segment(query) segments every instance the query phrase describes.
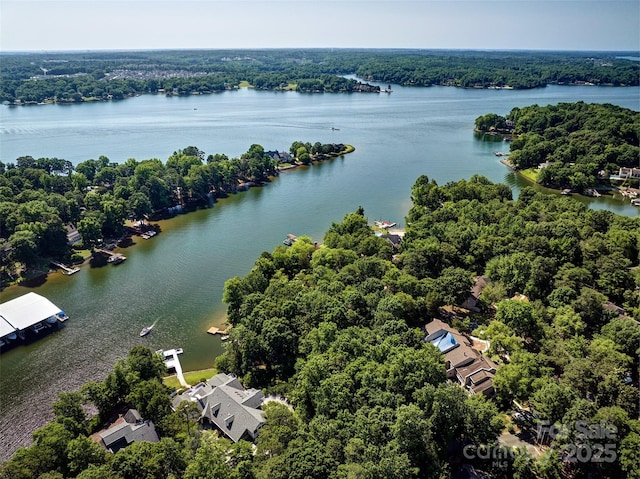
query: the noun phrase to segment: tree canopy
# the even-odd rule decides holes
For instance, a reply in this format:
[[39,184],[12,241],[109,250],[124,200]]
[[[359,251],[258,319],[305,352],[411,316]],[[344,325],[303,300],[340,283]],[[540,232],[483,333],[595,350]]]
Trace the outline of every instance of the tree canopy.
[[[67,227],[76,227],[83,240],[78,249],[83,247],[91,249],[109,241],[118,241],[125,232],[125,220],[141,220],[172,215],[177,211],[188,211],[200,207],[210,207],[216,199],[239,191],[244,185],[265,183],[279,172],[280,159],[276,160],[273,152],[265,151],[262,145],[254,144],[238,158],[229,158],[223,154],[208,155],[194,146],[175,151],[164,163],[158,159],[137,160],[132,157],[123,163],[114,163],[104,156],[83,161],[74,166],[70,162],[56,158],[34,158],[30,156],[18,157],[14,163],[0,163],[0,263],[0,285],[17,279],[24,271],[42,264],[47,266],[51,258],[67,263],[81,260],[67,241]],[[303,143],[298,141],[293,144],[303,153],[305,162],[319,161],[352,151],[353,147],[341,144]],[[294,154],[288,161],[299,161]]]
[[246,84],[258,89],[310,92],[381,92],[380,87],[367,84],[349,77],[354,74],[365,80],[413,86],[443,85],[467,88],[534,88],[552,84],[638,85],[640,74],[637,62],[619,57],[615,52],[512,52],[413,50],[307,50],[253,50],[92,52],[3,53],[0,71],[0,100],[17,104],[48,102],[77,102],[101,100],[117,100],[143,93],[159,93],[169,95],[205,94],[233,89]]
[[514,109],[505,117],[494,114],[483,115],[476,120],[476,129],[486,132],[494,131],[510,134],[513,138],[510,149],[509,162],[519,169],[538,168],[537,181],[544,186],[573,189],[579,192],[601,183],[607,187],[610,175],[618,175],[620,168],[637,168],[640,163],[640,113],[610,104],[587,104],[582,102],[543,106],[534,105]]
[[[281,404],[265,405],[266,421],[258,436],[254,455],[248,443],[232,444],[196,427],[193,412],[183,408],[171,411],[168,393],[158,379],[163,370],[160,357],[143,348],[136,348],[101,382],[89,383],[78,393],[62,394],[54,407],[56,420],[34,434],[34,445],[21,449],[0,468],[0,477],[17,478],[56,474],[60,477],[128,477],[331,478],[449,478],[460,467],[464,451],[494,450],[503,454],[504,464],[477,455],[466,461],[496,477],[631,477],[639,468],[636,446],[640,433],[637,383],[640,306],[638,264],[640,220],[592,210],[573,200],[524,189],[515,201],[508,188],[478,176],[441,186],[424,175],[413,186],[409,225],[398,251],[374,233],[361,207],[330,227],[320,247],[303,235],[289,247],[282,245],[260,256],[247,276],[230,278],[224,288],[232,325],[224,354],[215,360],[218,370],[236,374],[244,385],[289,398],[291,408]],[[477,334],[491,342],[487,354],[498,364],[494,382],[496,400],[468,393],[447,378],[443,354],[424,339],[423,325],[438,314],[464,334]],[[543,444],[544,455],[536,459],[524,451],[515,456],[500,448],[497,440],[514,399],[532,408],[541,420],[568,427],[567,434],[556,435]],[[162,436],[160,443],[137,443],[109,456],[85,439],[116,409],[134,406],[155,423]],[[569,445],[582,444],[578,422],[616,427],[611,444],[619,460],[612,462],[566,462],[561,454]],[[457,305],[469,292],[478,274],[495,287],[480,299],[481,312],[464,314]],[[626,259],[622,282],[604,281],[603,261],[618,261]],[[99,413],[90,419],[82,405],[92,403]]]

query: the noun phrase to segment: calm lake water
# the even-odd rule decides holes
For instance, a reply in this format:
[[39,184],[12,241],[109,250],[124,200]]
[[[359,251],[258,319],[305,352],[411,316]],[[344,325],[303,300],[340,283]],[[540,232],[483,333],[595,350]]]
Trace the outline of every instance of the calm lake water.
[[[393,86],[393,94],[311,94],[259,92],[248,89],[207,96],[169,97],[151,95],[107,103],[0,108],[0,158],[5,164],[23,155],[65,158],[75,163],[103,155],[119,163],[129,158],[165,160],[173,151],[192,145],[206,152],[239,156],[255,142],[270,149],[288,149],[293,140],[348,143],[357,147],[354,153],[316,166],[284,172],[271,183],[217,202],[214,207],[161,222],[162,234],[122,251],[129,259],[121,265],[92,268],[87,265],[71,278],[56,272],[37,285],[8,288],[0,293],[3,302],[33,290],[47,297],[70,314],[64,328],[35,343],[5,352],[0,358],[0,459],[6,459],[16,448],[29,443],[31,433],[52,417],[50,410],[58,392],[78,389],[86,381],[102,379],[117,359],[124,356],[131,347],[142,344],[153,349],[184,348],[181,362],[186,370],[210,367],[223,348],[219,339],[205,332],[224,318],[223,284],[230,277],[246,274],[260,253],[278,246],[287,233],[306,234],[319,241],[330,225],[361,205],[369,219],[393,220],[401,225],[410,205],[410,187],[422,173],[442,184],[480,173],[497,182],[505,182],[517,192],[525,183],[505,168],[491,152],[508,149],[508,144],[477,140],[473,133],[474,118],[487,113],[507,114],[514,106],[577,101],[611,103],[640,111],[640,88],[571,87],[552,86],[528,91],[465,90],[445,87],[411,88]],[[627,215],[639,214],[628,202],[575,199]],[[139,330],[158,320],[151,335],[140,339]]]

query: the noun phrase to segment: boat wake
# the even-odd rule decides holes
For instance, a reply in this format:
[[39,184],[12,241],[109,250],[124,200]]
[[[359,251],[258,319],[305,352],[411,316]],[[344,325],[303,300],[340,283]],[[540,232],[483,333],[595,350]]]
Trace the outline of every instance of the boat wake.
[[143,337],[149,334],[156,325],[157,324],[159,320],[156,320],[151,326],[147,326],[142,329],[140,333],[140,337]]

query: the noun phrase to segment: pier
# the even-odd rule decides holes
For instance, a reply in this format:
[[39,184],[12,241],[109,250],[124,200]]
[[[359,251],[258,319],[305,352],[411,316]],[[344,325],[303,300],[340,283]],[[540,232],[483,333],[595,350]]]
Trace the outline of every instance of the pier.
[[182,354],[184,351],[180,348],[175,349],[167,350],[159,350],[155,352],[163,356],[165,366],[169,369],[175,369],[178,379],[180,383],[183,387],[190,387],[190,385],[186,383],[178,356],[178,354]]
[[77,268],[72,268],[61,263],[55,261],[51,261],[50,264],[60,269],[67,275],[71,275],[80,271],[80,269],[76,267]]
[[217,335],[226,335],[231,328],[230,325],[229,327],[222,329],[223,328],[213,327],[209,328],[207,331],[208,334]]
[[110,257],[107,260],[108,263],[117,264],[121,263],[127,259],[126,256],[123,255],[119,253],[115,253],[106,249],[99,249],[97,251],[106,255]]

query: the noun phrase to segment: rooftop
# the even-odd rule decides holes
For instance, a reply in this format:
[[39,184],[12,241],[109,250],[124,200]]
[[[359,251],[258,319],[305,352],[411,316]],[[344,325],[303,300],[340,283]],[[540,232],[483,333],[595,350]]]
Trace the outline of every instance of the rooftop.
[[257,432],[264,422],[264,412],[258,409],[262,403],[264,398],[262,391],[255,389],[245,389],[235,376],[220,373],[214,376],[204,383],[199,383],[175,398],[173,402],[174,408],[183,400],[195,401],[201,411],[201,418],[205,418],[217,427],[224,435],[237,442],[246,435],[253,439],[257,436]]
[[1,317],[0,318],[0,338],[4,337],[12,333],[16,333],[16,329],[5,320]]
[[[5,321],[9,326],[19,330],[24,330],[62,311],[60,308],[44,297],[32,292],[24,295],[4,303],[0,304],[0,318],[4,320],[0,324],[0,331],[4,331],[8,329],[6,325],[2,324]],[[3,336],[10,333],[4,333]]]
[[445,334],[436,338],[431,340],[430,343],[437,347],[442,353],[446,353],[446,352],[459,345],[452,333],[446,332]]
[[144,420],[136,409],[130,409],[122,416],[107,428],[93,435],[92,438],[97,441],[101,441],[104,446],[112,452],[116,452],[120,449],[134,442],[144,441],[151,442],[159,442],[159,437],[152,422],[148,420]]

